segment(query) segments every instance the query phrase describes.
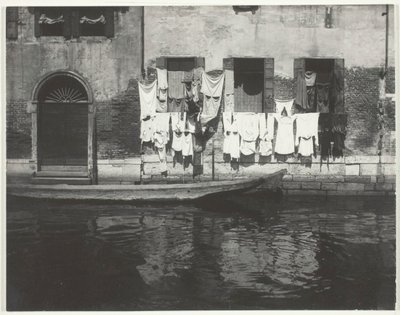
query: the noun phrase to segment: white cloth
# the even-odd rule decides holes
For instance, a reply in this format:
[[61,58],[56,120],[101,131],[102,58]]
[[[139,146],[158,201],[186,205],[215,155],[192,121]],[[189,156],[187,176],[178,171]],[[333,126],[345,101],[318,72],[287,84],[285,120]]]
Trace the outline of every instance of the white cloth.
[[170,113],[156,113],[154,117],[153,124],[153,132],[154,132],[153,136],[155,144],[158,147],[164,146],[168,143],[169,139],[169,131]]
[[199,90],[198,86],[199,84],[200,83],[193,81],[191,86],[192,88],[193,101],[196,103],[199,101]]
[[155,81],[148,85],[143,84],[139,82],[138,83],[139,92],[140,104],[140,111],[141,109],[140,118],[142,119],[155,114],[157,105],[157,99],[156,95],[157,89],[157,80],[155,80]]
[[182,151],[183,137],[185,129],[186,121],[186,113],[183,113],[183,119],[181,116],[182,114],[179,112],[174,112],[169,114],[171,114],[171,123],[173,134],[171,147],[173,151]]
[[141,120],[140,131],[140,139],[144,142],[154,141],[153,140],[153,136],[154,132],[153,129],[154,125],[153,120],[154,122],[154,116],[150,116],[150,118],[148,118],[145,120]]
[[318,146],[318,127],[319,113],[308,113],[304,114],[296,114],[296,130],[295,145],[298,146],[298,153],[304,156],[309,156],[314,153],[313,138],[314,137],[316,146]]
[[258,114],[259,118],[259,136],[260,140],[259,145],[259,154],[262,156],[268,156],[272,154],[272,142],[269,137],[267,127],[267,123],[265,113],[260,113]]
[[204,125],[217,116],[221,101],[222,92],[224,81],[224,73],[217,77],[212,77],[203,72],[202,77],[202,81],[201,88],[200,92],[204,94],[203,109],[200,118],[201,123]]
[[316,73],[315,72],[307,71],[305,74],[305,78],[306,86],[314,86],[315,84],[316,77]]
[[294,152],[294,137],[293,124],[296,118],[287,116],[288,117],[283,116],[279,117],[275,117],[278,123],[277,134],[276,138],[275,151],[276,153],[285,155],[290,154]]
[[233,120],[231,126],[231,131],[229,145],[229,150],[231,158],[232,159],[239,159],[240,157],[240,135],[239,135],[237,119],[235,115],[233,115]]
[[196,128],[196,124],[195,117],[193,116],[191,117],[187,117],[186,131],[191,133],[195,133]]
[[234,111],[234,94],[225,94],[224,96],[224,100],[225,104],[224,109],[226,111]]
[[167,73],[167,69],[162,69],[156,68],[157,74],[158,85],[158,89],[167,89],[168,87]]
[[225,154],[230,154],[230,144],[231,134],[232,116],[232,112],[223,112],[223,121],[224,133],[223,152]]
[[234,93],[234,74],[233,70],[225,70],[225,91],[224,93],[228,95]]
[[193,134],[189,132],[185,132],[183,135],[182,150],[182,154],[184,157],[187,156],[192,156],[193,154]]
[[287,100],[279,100],[275,99],[276,109],[276,114],[277,112],[280,116],[282,113],[284,108],[285,109],[286,109],[287,116],[291,116],[292,112],[292,107],[294,100],[295,99]]
[[236,113],[236,118],[238,126],[238,130],[241,138],[240,150],[243,155],[250,155],[256,152],[256,141],[259,135],[259,116],[255,113]]

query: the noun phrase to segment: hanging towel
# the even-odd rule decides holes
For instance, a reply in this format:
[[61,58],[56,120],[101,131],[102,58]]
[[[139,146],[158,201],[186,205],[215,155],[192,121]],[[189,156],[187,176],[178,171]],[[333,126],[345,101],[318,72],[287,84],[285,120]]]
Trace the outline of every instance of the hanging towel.
[[238,126],[238,130],[241,138],[240,146],[240,150],[243,155],[250,155],[256,152],[256,141],[259,135],[259,116],[254,113],[236,113],[236,118]]
[[183,136],[182,147],[182,154],[184,157],[193,155],[193,134],[189,132],[184,132]]
[[191,115],[193,116],[187,116],[186,125],[186,131],[194,134],[196,130],[196,120],[195,122],[196,115]]
[[307,87],[309,86],[313,86],[315,85],[316,77],[316,73],[311,71],[307,71],[304,76],[305,82]]
[[157,80],[156,80],[150,84],[146,85],[139,82],[138,83],[139,92],[140,104],[140,111],[141,109],[140,118],[142,119],[146,118],[146,117],[154,115],[156,111],[157,105],[156,90],[157,92]]
[[171,113],[171,125],[173,134],[172,139],[172,143],[171,148],[175,151],[182,151],[183,138],[184,130],[185,132],[186,118],[186,113],[180,113],[174,112],[176,113]]
[[149,116],[144,119],[141,120],[140,131],[140,139],[144,142],[146,142],[153,141],[153,137],[154,131],[153,132],[154,122],[154,116]]
[[299,71],[297,79],[296,96],[295,103],[299,105],[302,108],[306,110],[309,109],[308,99],[306,81],[301,71],[300,73]]
[[234,159],[238,160],[240,157],[240,138],[238,125],[237,118],[236,114],[233,114],[233,119],[230,130],[231,130],[229,145],[229,151],[231,158],[231,160]]
[[168,71],[168,92],[170,98],[181,99],[185,97],[185,85],[186,84],[182,83],[184,76],[184,71]]
[[231,70],[225,70],[225,92],[224,92],[226,95],[235,93],[234,92],[234,72]]
[[167,139],[169,139],[169,125],[171,113],[156,113],[153,122],[154,126],[153,129],[154,133],[161,133],[167,136]]
[[278,123],[277,134],[276,138],[275,151],[276,153],[284,155],[291,154],[294,152],[294,137],[293,124],[296,118],[287,116],[287,117],[282,116],[280,117],[275,117]]
[[285,108],[287,115],[287,116],[291,116],[292,111],[292,107],[294,100],[295,99],[287,100],[279,100],[275,99],[276,109],[276,114],[277,112],[280,116]]
[[223,121],[224,133],[223,152],[225,154],[230,154],[230,144],[231,134],[232,116],[232,112],[223,112]]
[[224,81],[224,73],[217,77],[212,77],[203,72],[202,79],[202,83],[200,92],[204,94],[203,109],[201,116],[201,121],[202,125],[204,125],[217,116],[221,101],[222,92]]
[[319,113],[309,113],[305,114],[296,114],[296,130],[295,145],[298,146],[298,153],[304,156],[311,156],[314,152],[314,145],[313,138],[315,141],[315,145],[317,146],[319,145],[318,136],[318,127]]
[[158,88],[161,89],[167,89],[168,87],[168,74],[166,69],[162,69],[156,68],[157,72]]
[[[259,118],[259,136],[260,140],[259,147],[259,152],[261,156],[268,156],[272,154],[272,143],[268,134],[267,126],[267,122],[266,118],[265,113],[260,113],[258,114]],[[270,119],[269,116],[268,119]],[[272,119],[274,119],[273,116]]]

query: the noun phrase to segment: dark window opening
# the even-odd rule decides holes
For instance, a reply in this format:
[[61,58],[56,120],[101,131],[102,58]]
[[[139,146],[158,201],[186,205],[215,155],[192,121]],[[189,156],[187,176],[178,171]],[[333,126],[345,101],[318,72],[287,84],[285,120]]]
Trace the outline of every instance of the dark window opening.
[[307,85],[307,93],[310,111],[314,112],[318,112],[325,113],[334,112],[332,96],[333,96],[333,77],[334,59],[305,59],[305,75],[309,82],[313,81],[314,84],[310,86]]
[[168,58],[167,61],[167,67],[168,71],[193,71],[193,70],[195,66],[195,58],[189,58],[183,57],[185,58]]
[[264,79],[264,59],[258,58],[234,58],[234,92],[235,112],[263,112],[263,101]]
[[63,36],[67,38],[83,36],[99,36],[114,37],[114,7],[37,7],[35,10],[35,37],[46,36]]
[[40,31],[41,36],[63,36],[64,32],[65,18],[64,9],[59,7],[55,7],[51,8],[47,7],[48,8],[40,8],[38,20]]
[[105,36],[105,32],[107,20],[104,8],[80,8],[79,13],[80,21],[79,19],[80,30],[79,34],[82,36]]

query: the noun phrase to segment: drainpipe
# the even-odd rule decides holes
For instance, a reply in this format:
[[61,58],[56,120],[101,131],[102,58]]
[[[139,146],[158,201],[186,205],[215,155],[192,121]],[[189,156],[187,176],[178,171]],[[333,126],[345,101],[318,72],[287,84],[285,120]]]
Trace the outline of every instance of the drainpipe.
[[385,46],[385,75],[387,74],[388,66],[388,41],[389,23],[389,5],[386,5],[386,13],[384,13],[386,16],[386,29]]
[[141,69],[142,79],[145,79],[146,75],[146,73],[144,65],[144,54],[145,56],[144,49],[144,41],[145,43],[144,36],[145,32],[144,31],[144,6],[142,6],[141,11]]

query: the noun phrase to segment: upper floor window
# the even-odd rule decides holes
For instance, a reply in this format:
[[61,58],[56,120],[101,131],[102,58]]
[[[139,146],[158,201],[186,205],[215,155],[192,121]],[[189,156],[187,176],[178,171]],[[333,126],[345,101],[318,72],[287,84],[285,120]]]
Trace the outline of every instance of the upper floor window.
[[114,8],[110,7],[37,7],[35,10],[35,37],[46,36],[63,36],[66,38],[85,36],[99,36],[114,37]]

